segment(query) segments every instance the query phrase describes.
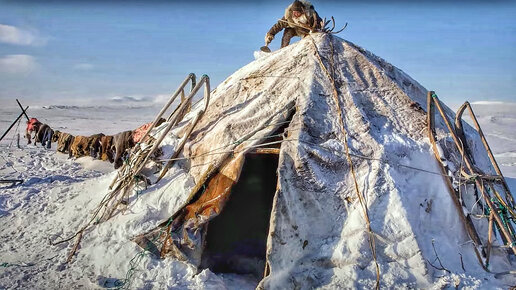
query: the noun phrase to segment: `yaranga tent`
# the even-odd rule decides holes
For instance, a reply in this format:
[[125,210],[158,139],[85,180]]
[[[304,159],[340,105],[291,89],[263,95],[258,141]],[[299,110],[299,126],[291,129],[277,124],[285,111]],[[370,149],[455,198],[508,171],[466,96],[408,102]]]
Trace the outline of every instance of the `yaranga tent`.
[[[434,123],[437,141],[448,161],[450,176],[439,170],[429,138],[426,110],[427,90],[400,70],[367,51],[345,40],[324,33],[314,33],[293,45],[262,57],[237,71],[210,93],[209,86],[205,90],[205,98],[190,109],[189,98],[185,96],[176,112],[164,123],[151,132],[151,142],[140,144],[120,171],[111,188],[76,236],[81,243],[68,243],[77,257],[70,256],[72,264],[91,259],[92,254],[113,257],[118,268],[126,269],[120,254],[143,253],[136,261],[147,264],[146,270],[128,276],[124,282],[140,287],[152,282],[154,286],[208,287],[212,281],[185,277],[199,273],[232,273],[252,275],[261,287],[279,289],[326,287],[421,287],[500,285],[516,283],[511,275],[502,275],[498,281],[485,268],[485,250],[479,246],[491,244],[489,271],[502,274],[514,268],[514,257],[501,234],[489,235],[490,219],[483,217],[472,220],[483,245],[473,243],[452,201],[446,181],[460,170],[460,157],[450,144],[445,121],[438,119]],[[468,124],[463,130],[476,166],[492,176],[496,174],[482,146],[480,135]],[[471,183],[459,184],[465,215],[483,216],[486,205],[474,198],[477,188]],[[209,81],[204,77],[194,88],[193,94]],[[443,113],[451,118],[455,114],[443,105]],[[117,271],[108,266],[97,266],[107,271]],[[131,271],[141,266],[131,262]],[[194,270],[185,274],[184,266]]]

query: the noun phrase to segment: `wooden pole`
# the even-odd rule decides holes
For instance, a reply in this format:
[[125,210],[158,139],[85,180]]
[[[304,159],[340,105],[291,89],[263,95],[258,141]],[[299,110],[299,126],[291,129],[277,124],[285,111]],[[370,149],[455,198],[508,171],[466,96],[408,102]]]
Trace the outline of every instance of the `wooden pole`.
[[488,231],[488,237],[486,255],[486,267],[489,267],[490,255],[492,246],[493,234],[493,225],[494,215],[492,211],[489,216]]
[[21,104],[17,98],[16,100],[20,108],[25,116],[28,122],[29,120],[30,122],[30,119],[26,113],[26,111],[27,109],[24,110]]
[[493,166],[497,174],[502,177],[502,184],[506,192],[506,198],[508,199],[508,203],[512,205],[513,207],[515,206],[513,197],[502,173],[495,159],[491,149],[487,142],[487,140],[485,137],[471,106],[468,102],[466,102],[470,115],[471,118],[479,134],[485,148]]
[[[0,137],[0,141],[6,136],[11,129],[25,113],[24,110],[9,127],[4,134]],[[27,106],[25,110],[26,110],[30,107]]]
[[280,148],[257,148],[252,150],[248,153],[253,154],[273,154],[277,155],[280,154]]

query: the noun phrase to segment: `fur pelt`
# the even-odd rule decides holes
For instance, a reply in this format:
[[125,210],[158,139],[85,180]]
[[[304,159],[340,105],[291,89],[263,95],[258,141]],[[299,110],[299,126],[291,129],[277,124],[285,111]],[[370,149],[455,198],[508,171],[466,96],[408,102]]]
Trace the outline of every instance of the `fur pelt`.
[[101,147],[101,138],[106,135],[100,133],[99,134],[95,134],[88,137],[89,141],[88,145],[89,149],[90,156],[94,158],[99,158],[100,160],[101,154],[100,155]]
[[54,132],[48,125],[44,130],[40,141],[42,145],[49,149],[51,148],[51,142]]
[[115,169],[119,168],[122,164],[123,162],[122,157],[125,155],[126,151],[134,146],[133,135],[132,137],[133,132],[131,131],[124,131],[113,136],[113,140],[111,148],[112,152],[114,152],[114,165]]
[[51,139],[51,142],[57,142],[59,139],[62,133],[58,130],[55,130],[53,135]]
[[54,132],[54,134],[52,140],[56,140],[57,142],[57,151],[60,152],[65,153],[69,152],[70,146],[72,142],[74,137],[70,134],[63,132],[58,131]]
[[37,132],[35,136],[34,143],[42,143],[43,138],[46,132],[50,127],[46,124],[41,124],[38,128]]
[[88,137],[84,136],[75,136],[70,146],[69,155],[70,157],[74,157],[79,158],[77,157],[87,156],[89,153],[88,143],[89,143]]
[[113,136],[102,136],[100,139],[100,159],[104,161],[108,160],[110,163],[114,163],[113,152],[111,149],[112,144]]

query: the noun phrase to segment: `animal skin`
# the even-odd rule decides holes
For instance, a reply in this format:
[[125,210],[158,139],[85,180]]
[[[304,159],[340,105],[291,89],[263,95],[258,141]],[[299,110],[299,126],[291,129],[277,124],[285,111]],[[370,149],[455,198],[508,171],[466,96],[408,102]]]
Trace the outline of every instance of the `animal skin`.
[[53,136],[53,140],[57,140],[57,151],[60,152],[65,153],[69,152],[70,146],[74,138],[74,136],[70,134],[64,132],[56,131]]
[[112,144],[111,149],[114,154],[114,165],[115,169],[119,168],[121,166],[123,162],[122,158],[128,149],[132,148],[135,144],[133,140],[132,131],[124,131],[113,136],[113,140]]
[[95,134],[88,137],[89,143],[88,141],[89,152],[91,157],[100,159],[101,155],[100,153],[101,149],[101,138],[105,135],[101,133],[98,134]]
[[111,149],[113,138],[113,136],[102,136],[100,139],[100,159],[104,161],[108,160],[109,162],[114,163],[113,152]]
[[70,146],[69,155],[70,157],[74,157],[79,158],[77,157],[87,156],[89,153],[88,143],[89,143],[88,137],[84,136],[75,136]]

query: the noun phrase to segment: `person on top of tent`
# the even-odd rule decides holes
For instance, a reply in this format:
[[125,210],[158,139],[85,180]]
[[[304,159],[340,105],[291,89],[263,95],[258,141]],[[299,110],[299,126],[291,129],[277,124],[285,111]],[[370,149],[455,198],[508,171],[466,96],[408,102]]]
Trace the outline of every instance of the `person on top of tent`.
[[303,0],[300,1],[296,0],[286,8],[284,16],[275,24],[270,28],[265,37],[265,45],[267,46],[273,40],[275,35],[282,30],[285,29],[282,37],[281,48],[288,46],[292,37],[296,36],[305,37],[309,32],[321,29],[322,20],[315,10],[313,5],[309,1]]

